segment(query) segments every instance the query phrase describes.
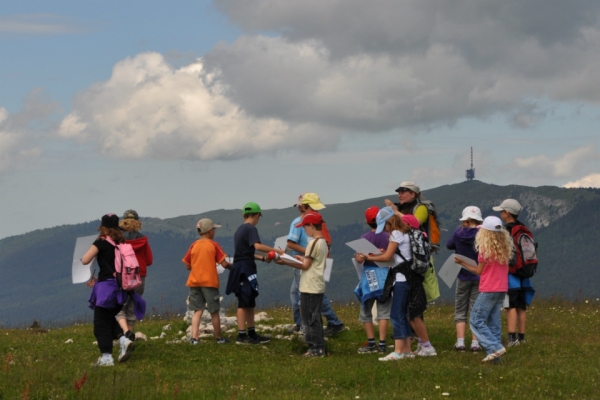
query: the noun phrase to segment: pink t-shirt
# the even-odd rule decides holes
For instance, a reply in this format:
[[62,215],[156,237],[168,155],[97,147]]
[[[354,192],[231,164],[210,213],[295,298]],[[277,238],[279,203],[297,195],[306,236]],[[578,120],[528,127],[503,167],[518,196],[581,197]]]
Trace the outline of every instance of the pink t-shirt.
[[485,261],[480,252],[478,259],[479,262],[485,262],[486,264],[480,277],[479,292],[508,292],[508,266],[505,264],[501,264],[496,261]]

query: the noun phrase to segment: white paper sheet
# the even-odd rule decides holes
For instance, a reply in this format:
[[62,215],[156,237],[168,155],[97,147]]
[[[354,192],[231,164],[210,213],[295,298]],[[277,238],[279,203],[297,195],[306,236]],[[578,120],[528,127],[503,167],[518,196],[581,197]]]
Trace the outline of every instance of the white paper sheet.
[[[222,274],[225,270],[225,268],[220,264],[218,264],[216,265],[218,274]],[[225,258],[225,259],[229,264],[233,264],[233,257],[229,257],[231,256]]]
[[357,272],[358,278],[359,280],[362,279],[362,275],[364,270],[364,263],[358,263],[354,257],[351,260]]
[[302,261],[300,261],[293,257],[287,254],[280,255],[280,257],[283,260],[293,263],[302,264]]
[[468,264],[474,267],[478,265],[476,261],[461,255],[456,254],[452,254],[446,261],[441,268],[438,273],[440,277],[449,288],[451,288],[459,273],[462,267],[460,264],[455,263],[454,258],[456,257],[464,261]]
[[286,235],[287,236],[283,236],[276,238],[275,242],[273,247],[276,249],[280,249],[285,251],[287,247],[287,240],[288,236]]
[[93,235],[89,236],[76,238],[76,241],[72,265],[72,283],[74,284],[83,283],[89,281],[97,264],[96,259],[92,260],[91,264],[85,265],[82,264],[81,259],[83,256],[89,249],[98,236],[99,235]]
[[331,273],[333,265],[333,259],[329,258],[327,258],[326,261],[326,266],[324,272],[324,278],[325,282],[329,282],[330,281]]
[[[374,245],[366,239],[362,238],[346,243],[346,245],[353,249],[356,253],[369,254],[381,254],[380,250]],[[391,260],[383,262],[381,261],[375,263],[380,267],[391,267],[395,266],[395,262],[393,258]]]

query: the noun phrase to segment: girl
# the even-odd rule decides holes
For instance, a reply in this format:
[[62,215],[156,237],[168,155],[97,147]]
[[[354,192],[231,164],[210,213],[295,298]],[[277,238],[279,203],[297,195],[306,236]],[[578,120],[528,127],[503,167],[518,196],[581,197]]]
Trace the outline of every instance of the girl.
[[[456,283],[455,298],[455,309],[454,318],[456,326],[457,337],[457,341],[454,346],[455,351],[465,351],[465,334],[467,318],[469,311],[473,310],[473,305],[479,294],[479,276],[463,268],[459,273]],[[451,237],[447,242],[446,247],[451,250],[455,250],[455,253],[469,258],[473,260],[478,260],[478,254],[475,248],[475,237],[478,231],[477,226],[480,225],[483,219],[479,208],[474,206],[468,206],[462,211],[461,226],[456,229]],[[479,351],[479,344],[476,336],[472,334],[471,351],[475,352]]]
[[501,309],[508,286],[508,262],[514,250],[514,245],[509,233],[502,226],[502,221],[497,217],[492,216],[485,218],[475,239],[475,247],[479,254],[478,259],[479,263],[477,267],[472,267],[456,257],[454,261],[467,269],[481,276],[479,288],[480,292],[474,304],[470,319],[470,328],[486,351],[487,355],[481,362],[488,362],[496,360],[507,351],[501,343]]
[[[384,253],[376,255],[361,254],[357,255],[357,261],[388,261],[394,258],[396,266],[389,272],[396,275],[393,289],[392,306],[390,317],[393,327],[395,344],[394,352],[378,360],[383,361],[392,361],[414,357],[410,347],[411,325],[422,334],[425,327],[419,316],[425,311],[426,307],[425,293],[422,284],[422,276],[413,272],[410,268],[411,253],[410,240],[407,234],[411,228],[408,224],[395,214],[391,207],[384,207],[379,212],[376,219],[377,225],[376,233],[386,230],[390,235],[388,247]],[[428,346],[435,351],[428,341]]]
[[101,220],[101,225],[98,230],[100,234],[98,238],[84,255],[81,260],[84,265],[89,264],[96,256],[99,267],[98,280],[94,276],[87,285],[93,287],[89,302],[90,308],[94,309],[94,332],[101,355],[94,366],[113,366],[114,362],[112,354],[113,339],[118,339],[120,344],[119,362],[124,362],[129,359],[134,348],[133,342],[126,337],[115,318],[121,309],[124,301],[124,292],[119,289],[115,276],[115,247],[106,239],[110,238],[115,243],[125,243],[124,239],[119,228],[119,218],[113,214],[105,214]]

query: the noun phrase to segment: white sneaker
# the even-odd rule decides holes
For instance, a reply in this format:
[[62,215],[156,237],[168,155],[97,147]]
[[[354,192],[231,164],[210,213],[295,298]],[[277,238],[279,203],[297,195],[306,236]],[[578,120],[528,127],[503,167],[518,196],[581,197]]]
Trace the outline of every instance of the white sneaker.
[[118,358],[118,362],[124,362],[128,360],[131,356],[132,352],[133,351],[135,347],[134,342],[125,337],[120,346],[120,352]]
[[112,355],[110,358],[106,358],[102,356],[100,356],[96,362],[91,364],[94,367],[103,367],[114,366],[114,361],[112,357]]
[[435,348],[432,346],[427,347],[423,346],[422,345],[420,349],[416,354],[417,356],[426,357],[433,356],[437,356],[437,354]]
[[506,348],[502,347],[502,348],[495,352],[489,354],[481,361],[484,362],[489,362],[494,360],[498,358],[502,355],[506,353]]
[[404,354],[398,354],[395,352],[391,352],[391,353],[384,357],[377,359],[380,361],[396,361],[405,358]]

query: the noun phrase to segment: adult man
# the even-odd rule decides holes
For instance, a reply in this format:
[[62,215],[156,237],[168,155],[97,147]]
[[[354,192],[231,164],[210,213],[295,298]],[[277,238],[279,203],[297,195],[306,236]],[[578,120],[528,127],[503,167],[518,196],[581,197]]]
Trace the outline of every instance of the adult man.
[[[305,229],[295,227],[301,220],[305,213],[311,210],[317,212],[325,207],[321,202],[319,196],[315,193],[306,193],[299,196],[297,203],[293,205],[300,211],[300,216],[292,221],[288,235],[287,248],[293,251],[293,255],[304,255],[309,239],[304,230]],[[290,330],[294,333],[302,330],[302,323],[300,315],[300,294],[299,290],[300,274],[300,270],[294,268],[294,278],[290,290],[290,297],[292,304],[293,317],[295,326]],[[328,323],[327,327],[324,332],[324,336],[332,336],[344,330],[344,325],[338,318],[331,306],[329,299],[324,295],[321,309],[321,313]],[[322,232],[329,248],[331,245],[331,239],[325,223],[323,223]]]
[[[508,340],[507,347],[511,347],[516,346],[525,342],[526,312],[527,306],[531,301],[535,292],[528,278],[522,278],[509,272],[509,282],[507,316]],[[493,207],[493,211],[499,211],[501,218],[505,224],[505,228],[510,233],[514,240],[516,240],[512,230],[517,226],[525,226],[517,219],[522,209],[519,201],[512,199],[505,199],[499,206]],[[519,333],[517,334],[517,324]],[[510,264],[513,264],[513,259]]]

